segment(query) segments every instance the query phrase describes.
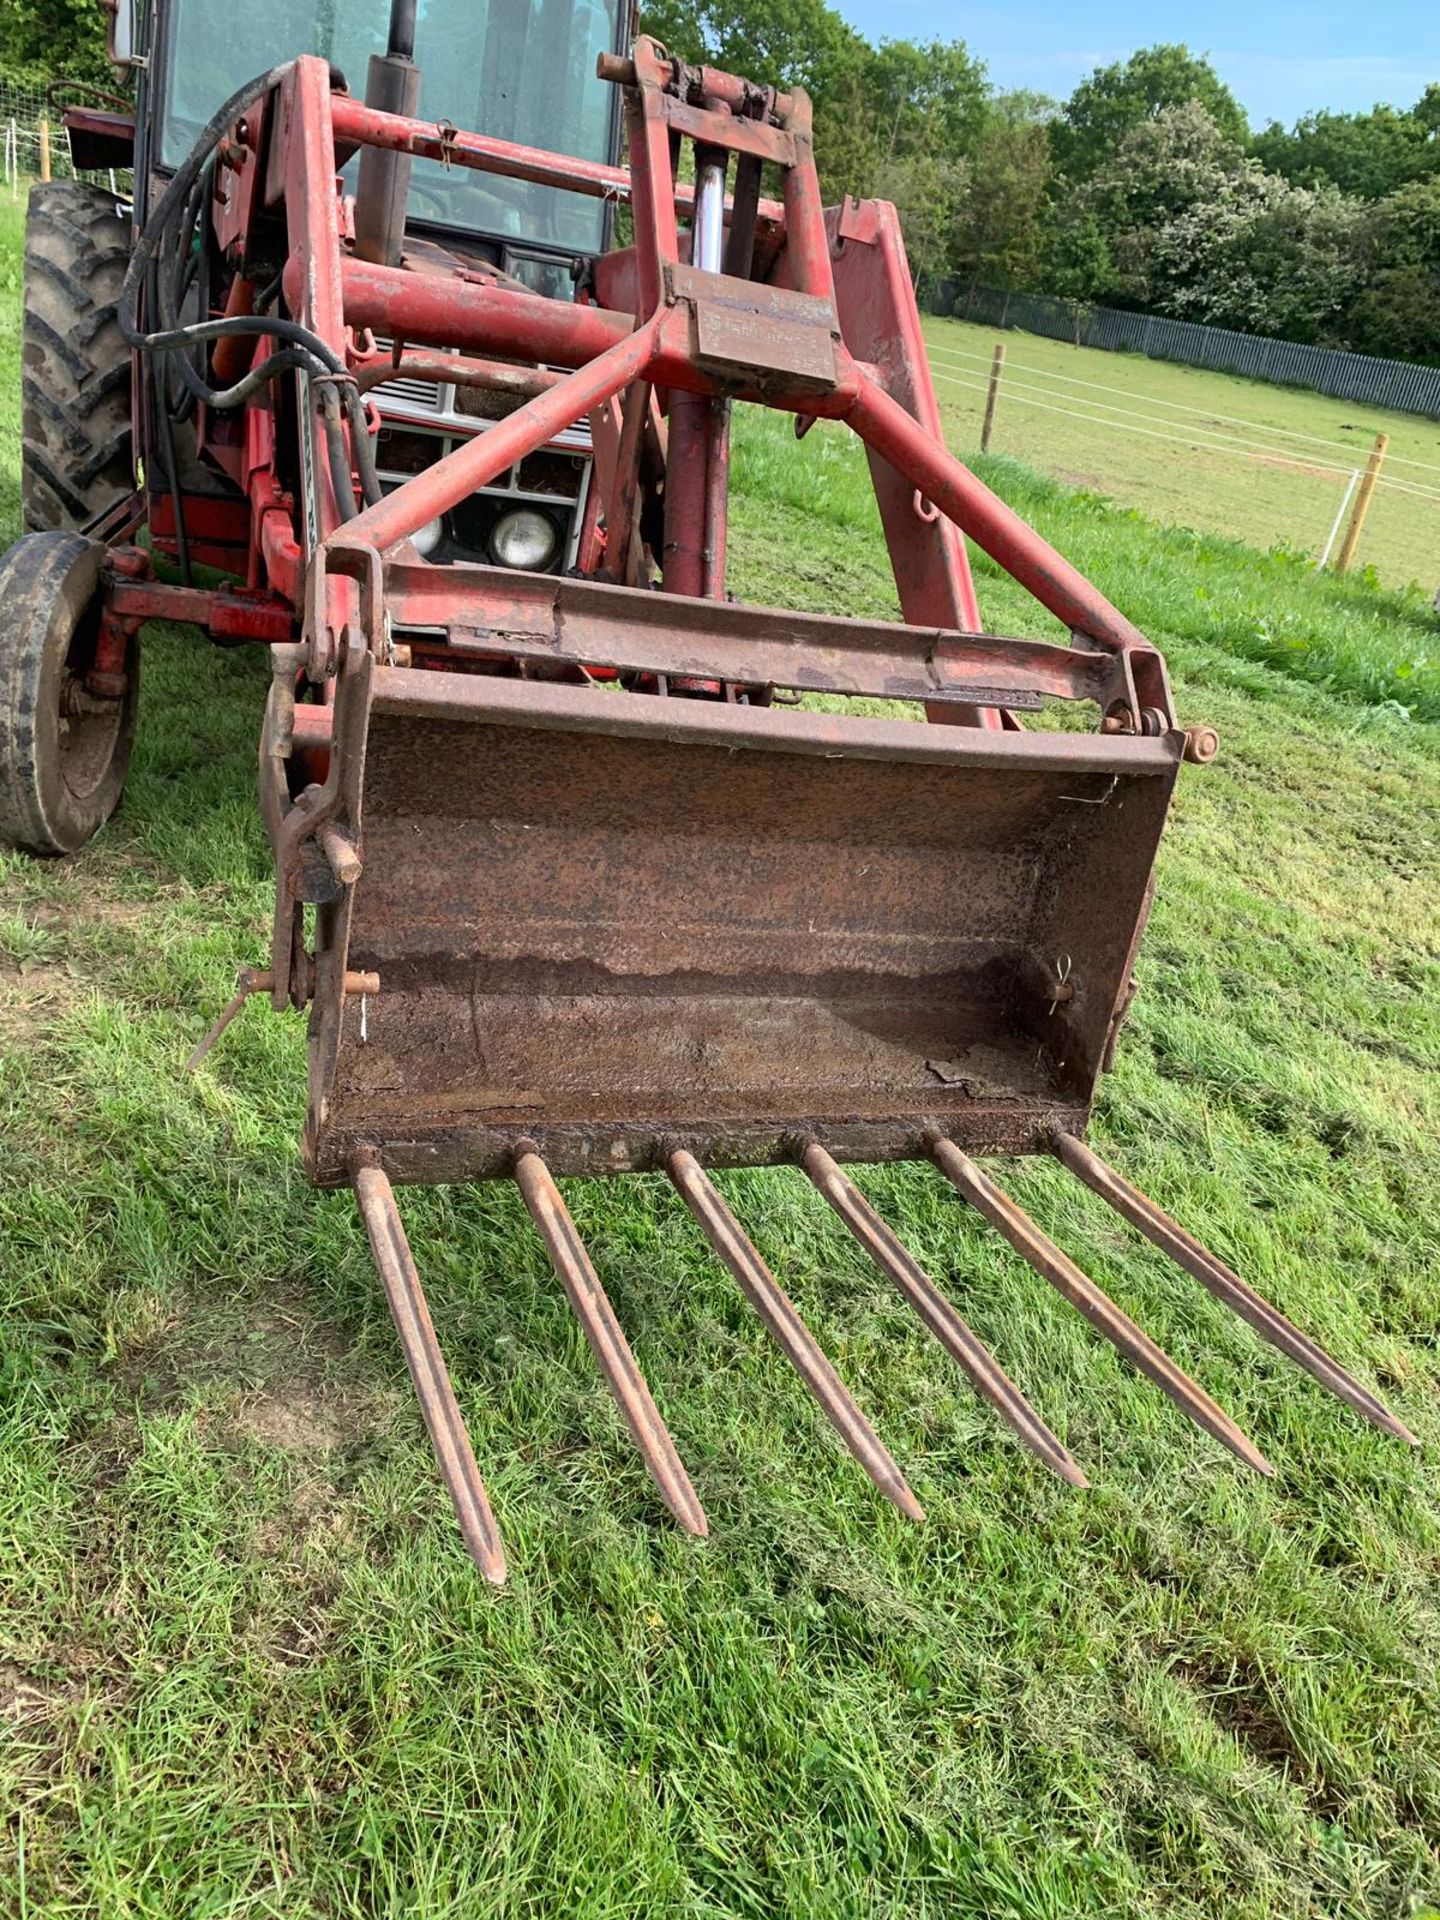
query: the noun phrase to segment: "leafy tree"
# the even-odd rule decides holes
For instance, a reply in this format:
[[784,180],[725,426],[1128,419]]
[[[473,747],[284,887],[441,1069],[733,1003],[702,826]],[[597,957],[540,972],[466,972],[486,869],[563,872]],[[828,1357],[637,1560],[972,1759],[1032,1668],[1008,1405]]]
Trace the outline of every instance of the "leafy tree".
[[[1335,338],[1361,272],[1367,242],[1362,204],[1329,185],[1304,189],[1267,172],[1218,127],[1204,107],[1193,101],[1139,124],[1123,139],[1113,159],[1073,196],[1061,234],[1072,264],[1070,293],[1242,330],[1311,341]],[[1088,258],[1092,279],[1077,285]]]
[[917,278],[942,270],[948,264],[951,238],[967,182],[967,169],[963,160],[947,159],[935,153],[915,152],[881,161],[874,185],[874,196],[893,202],[900,217],[912,274]]
[[1064,299],[1075,301],[1106,301],[1115,295],[1117,274],[1106,231],[1094,209],[1057,204],[1051,206],[1041,244],[1043,282],[1046,290]]
[[1317,188],[1297,187],[1250,161],[1214,203],[1197,203],[1155,237],[1153,270],[1162,308],[1180,317],[1244,331],[1305,342],[1331,343],[1337,338],[1360,271],[1365,242],[1363,205],[1327,183]]
[[1051,177],[1049,123],[1059,108],[1044,95],[1020,91],[993,96],[971,147],[968,184],[953,228],[952,264],[978,279],[1031,289],[1040,283],[1047,195]]
[[106,14],[96,0],[0,0],[0,71],[39,84],[62,78],[105,84],[111,83],[111,71],[106,60]]
[[984,67],[973,59],[962,41],[921,44],[887,39],[874,51],[862,69],[862,80],[887,158],[914,153],[955,158],[966,154],[985,119],[987,90]]
[[1288,132],[1274,121],[1254,139],[1253,150],[1264,166],[1298,185],[1316,186],[1326,182],[1364,199],[1380,199],[1412,180],[1440,167],[1440,140],[1436,134],[1440,116],[1440,86],[1432,86],[1414,109],[1402,112],[1382,103],[1363,113],[1341,114],[1322,112],[1305,116]]
[[1243,142],[1249,135],[1244,111],[1206,57],[1193,55],[1185,45],[1160,45],[1136,51],[1128,60],[1097,69],[1077,87],[1051,129],[1057,170],[1076,183],[1090,178],[1114,156],[1127,134],[1166,111],[1195,102],[1204,108],[1221,132],[1234,142]]
[[1372,210],[1372,257],[1368,281],[1355,304],[1351,319],[1352,342],[1362,351],[1403,359],[1440,360],[1440,175],[1402,186]]
[[[1246,161],[1239,141],[1226,136],[1202,104],[1194,101],[1161,109],[1157,116],[1137,122],[1122,138],[1108,161],[1062,203],[1059,230],[1091,227],[1104,237],[1108,277],[1103,283],[1074,289],[1076,297],[1107,299],[1138,308],[1163,307],[1184,267],[1173,250],[1161,260],[1160,243],[1169,228],[1201,207],[1217,208],[1239,189]],[[1070,246],[1073,259],[1083,259],[1084,249]]]

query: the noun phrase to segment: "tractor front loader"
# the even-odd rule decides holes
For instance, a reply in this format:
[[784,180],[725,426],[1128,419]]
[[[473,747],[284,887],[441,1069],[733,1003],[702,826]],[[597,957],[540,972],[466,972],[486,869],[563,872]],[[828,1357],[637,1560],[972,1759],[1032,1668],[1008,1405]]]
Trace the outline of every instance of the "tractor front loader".
[[[439,109],[475,80],[435,0],[422,17],[444,84],[422,83],[414,0],[398,0],[359,99],[322,43],[197,110],[186,0],[154,14],[134,139],[138,218],[105,234],[110,305],[93,338],[123,343],[142,458],[140,484],[103,501],[59,475],[26,491],[63,521],[20,542],[4,565],[4,829],[15,842],[60,852],[93,833],[117,798],[133,716],[139,627],[159,617],[270,646],[273,671],[260,736],[260,804],[276,859],[276,910],[268,965],[244,972],[223,1024],[252,992],[309,1013],[305,1166],[317,1185],[354,1189],[439,1461],[475,1561],[498,1582],[505,1555],[437,1344],[392,1190],[405,1182],[514,1180],[663,1500],[693,1534],[708,1522],[564,1202],[556,1179],[662,1169],[864,1470],[903,1513],[923,1517],[907,1482],[710,1179],[712,1170],[774,1163],[810,1180],[1014,1434],[1065,1481],[1086,1485],[1076,1462],[844,1170],[847,1162],[925,1160],[1155,1385],[1251,1469],[1272,1471],[1252,1441],[982,1171],[977,1157],[1049,1152],[1263,1335],[1379,1428],[1411,1438],[1377,1399],[1082,1143],[1127,1008],[1160,837],[1181,764],[1214,757],[1214,731],[1178,724],[1161,654],[944,447],[900,230],[888,204],[821,205],[806,97],[679,61],[593,6],[502,0],[454,16],[483,45],[476,132]],[[844,424],[864,442],[904,619],[872,622],[739,604],[726,593],[729,438],[736,402]],[[1056,618],[1052,642],[986,633],[965,555],[967,535]],[[587,152],[566,158],[512,136],[550,123],[586,129]],[[513,96],[534,85],[542,102],[517,128]],[[631,243],[610,245],[614,206],[629,207]]]

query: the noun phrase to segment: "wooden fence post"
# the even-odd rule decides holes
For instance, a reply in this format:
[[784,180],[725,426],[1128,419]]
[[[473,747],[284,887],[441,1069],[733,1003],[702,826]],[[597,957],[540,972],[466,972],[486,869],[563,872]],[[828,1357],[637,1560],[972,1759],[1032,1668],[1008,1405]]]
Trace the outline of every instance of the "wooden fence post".
[[981,452],[988,452],[994,422],[998,393],[1006,355],[1005,343],[998,343],[994,350],[981,434]]
[[1350,518],[1336,563],[1335,572],[1343,576],[1352,564],[1358,545],[1388,446],[1388,435],[1382,432],[1377,435],[1356,494]]
[[39,178],[41,182],[48,182],[51,178],[50,132],[48,120],[42,117],[38,123],[39,161]]

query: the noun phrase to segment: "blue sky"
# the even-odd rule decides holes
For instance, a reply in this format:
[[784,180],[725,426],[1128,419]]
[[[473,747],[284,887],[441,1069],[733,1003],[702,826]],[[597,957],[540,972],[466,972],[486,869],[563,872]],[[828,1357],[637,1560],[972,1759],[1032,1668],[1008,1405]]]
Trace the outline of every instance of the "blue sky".
[[1015,4],[956,5],[954,0],[834,0],[841,13],[870,38],[963,38],[1001,87],[1031,87],[1063,98],[1091,68],[1123,57],[1139,46],[1179,40],[1208,55],[1258,126],[1275,117],[1287,123],[1311,109],[1353,110],[1381,100],[1408,107],[1432,80],[1440,81],[1440,4],[1435,0],[1306,0],[1214,0],[1208,5],[1179,4],[1177,0],[1093,0],[1079,8],[1058,0],[1015,0]]

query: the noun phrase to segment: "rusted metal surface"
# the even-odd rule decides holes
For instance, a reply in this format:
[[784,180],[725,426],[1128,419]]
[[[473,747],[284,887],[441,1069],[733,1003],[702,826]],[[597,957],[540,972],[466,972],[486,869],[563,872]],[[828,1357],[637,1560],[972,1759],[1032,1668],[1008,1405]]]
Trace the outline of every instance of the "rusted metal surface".
[[701,1538],[709,1532],[706,1517],[562,1197],[542,1157],[527,1143],[521,1142],[515,1155],[514,1174],[526,1205],[629,1430],[667,1507],[686,1530]]
[[[1183,735],[1114,738],[1066,730],[998,736],[981,729],[936,729],[912,722],[807,710],[787,712],[681,703],[659,706],[635,697],[612,698],[597,687],[514,681],[454,672],[413,673],[407,669],[380,666],[373,675],[374,701],[378,715],[495,723],[547,732],[664,740],[736,749],[750,747],[811,756],[961,767],[974,771],[1091,776],[1101,781],[1094,789],[1055,795],[1056,805],[1121,802],[1117,815],[1134,799],[1165,805],[1180,763]],[[1125,817],[1125,838],[1152,825],[1137,813]],[[1066,816],[1066,826],[1081,832],[1080,820]]]
[[[984,702],[1032,709],[1048,698],[1090,701],[1101,708],[1134,696],[1123,654],[1039,641],[725,603],[695,605],[671,595],[562,577],[469,566],[442,569],[394,559],[386,567],[386,605],[396,627],[445,625],[457,655],[476,648],[524,660],[759,682],[802,691],[920,702]],[[698,590],[710,541],[699,543],[691,556]],[[1129,760],[1130,747],[1115,749],[1116,769],[1145,760]]]
[[922,1522],[925,1514],[888,1450],[884,1447],[787,1296],[694,1155],[677,1148],[666,1159],[667,1172],[716,1253],[721,1258],[852,1454],[882,1493],[908,1518]]
[[1053,1152],[1070,1171],[1277,1349],[1286,1354],[1328,1390],[1382,1430],[1414,1446],[1416,1437],[1364,1386],[1141,1191],[1135,1188],[1073,1134],[1060,1132],[1051,1141]]
[[838,375],[833,335],[836,321],[833,302],[675,263],[664,276],[667,304],[686,306],[691,316],[690,348],[695,364],[722,382],[733,381],[745,389],[776,378],[784,380],[784,391],[793,395],[830,393]]
[[932,1157],[946,1177],[1030,1265],[1087,1318],[1091,1324],[1195,1422],[1250,1467],[1262,1475],[1273,1475],[1273,1467],[1230,1417],[1099,1288],[953,1142],[936,1135],[929,1142]]
[[[442,275],[427,275],[346,258],[340,263],[347,317],[353,325],[412,343],[538,360],[559,367],[579,367],[628,336],[634,327],[630,316],[561,302],[499,286],[483,278],[466,284]],[[287,271],[286,292],[299,283],[299,269],[293,261]]]
[[475,388],[524,400],[559,384],[565,375],[550,368],[521,366],[507,361],[478,359],[454,354],[405,355],[398,360],[388,353],[353,353],[350,363],[362,394],[396,380],[413,380]]
[[1077,1463],[1038,1415],[903,1244],[820,1144],[810,1141],[800,1151],[800,1164],[843,1222],[914,1309],[922,1321],[964,1370],[979,1393],[1002,1417],[1029,1449],[1061,1478],[1077,1488],[1089,1484]]
[[[872,365],[885,390],[941,445],[943,432],[911,278],[896,210],[882,202],[847,200],[824,218],[831,250],[837,313],[845,346],[858,361]],[[872,449],[866,451],[904,620],[910,625],[977,631],[983,624],[963,538],[954,523],[922,501],[912,483]],[[999,709],[1011,703],[997,701],[994,706],[972,707],[963,717],[969,724],[1000,725]],[[949,710],[931,717],[949,719]]]
[[387,1177],[376,1167],[360,1165],[353,1172],[353,1184],[382,1284],[430,1438],[468,1548],[485,1579],[503,1585],[507,1570],[502,1542],[434,1331],[421,1283]]
[[[663,499],[664,535],[660,558],[669,599],[671,593],[681,597],[681,604],[703,593],[705,566],[705,499],[709,466],[710,401],[696,395],[673,394],[669,408],[669,453]],[[709,613],[686,606],[686,612],[709,628]]]
[[266,645],[283,644],[297,636],[296,612],[281,596],[231,587],[213,589],[189,588],[156,581],[117,582],[108,598],[111,611],[120,616],[142,620],[155,619],[203,626],[213,637],[226,641],[247,640]]
[[[1035,1151],[1088,1105],[1178,763],[1178,738],[1118,740],[1070,732],[1016,734],[629,694],[616,690],[384,667],[373,669],[359,853],[365,870],[350,892],[349,965],[376,969],[386,984],[362,1046],[353,1007],[338,1028],[333,1073],[312,1066],[311,1169],[317,1179],[338,1184],[356,1145],[375,1146],[395,1178],[495,1177],[506,1169],[506,1141],[533,1134],[562,1174],[657,1166],[669,1135],[711,1166],[784,1158],[786,1134],[850,1129],[848,1151],[869,1157],[913,1156],[937,1123],[982,1151]],[[1053,983],[1066,955],[1075,991],[1061,1000]]]
[[[624,204],[632,196],[632,180],[627,168],[562,155],[460,129],[441,129],[439,124],[376,111],[352,96],[337,94],[333,102],[333,120],[337,141],[382,147],[519,181],[558,187],[585,196]],[[784,210],[774,201],[760,201],[759,216],[763,222],[780,222]],[[676,203],[688,208],[693,190],[684,182],[677,184]]]
[[[236,991],[186,1061],[185,1072],[195,1072],[252,995],[273,992],[275,982],[272,970],[242,967],[237,974]],[[344,993],[367,1000],[380,992],[379,975],[373,972],[347,971],[344,977]],[[313,994],[313,967],[310,971],[309,992]]]

